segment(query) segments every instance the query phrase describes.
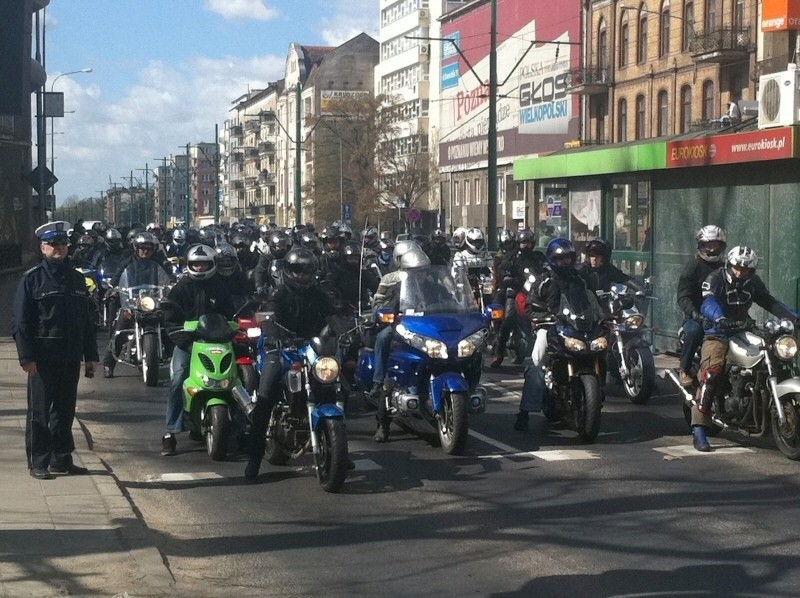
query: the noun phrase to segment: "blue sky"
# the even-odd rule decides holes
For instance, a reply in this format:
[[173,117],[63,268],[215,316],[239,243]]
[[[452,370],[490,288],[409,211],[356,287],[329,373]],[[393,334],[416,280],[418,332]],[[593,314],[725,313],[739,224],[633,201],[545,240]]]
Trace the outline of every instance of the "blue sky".
[[[132,169],[143,181],[145,164],[153,169],[159,157],[180,152],[186,143],[213,142],[215,123],[222,124],[233,101],[251,88],[282,78],[289,43],[337,46],[363,31],[378,39],[379,0],[52,0],[47,10],[46,63],[49,78],[45,89],[64,92],[65,117],[53,121],[54,171],[59,180],[55,188],[59,205],[70,196],[97,197],[110,181],[122,184]],[[56,78],[59,74],[91,67],[92,72]],[[48,167],[50,162],[50,126],[48,122]]]

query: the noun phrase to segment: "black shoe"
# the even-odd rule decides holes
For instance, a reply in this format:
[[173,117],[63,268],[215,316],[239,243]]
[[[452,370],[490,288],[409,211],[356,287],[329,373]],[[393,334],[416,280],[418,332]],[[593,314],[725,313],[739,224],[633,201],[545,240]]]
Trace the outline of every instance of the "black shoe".
[[244,476],[249,480],[253,481],[258,478],[261,462],[261,458],[250,457],[244,471]]
[[527,431],[529,427],[529,415],[527,411],[520,411],[517,415],[513,428],[518,431]]
[[162,456],[171,456],[176,454],[177,441],[174,434],[169,433],[164,435],[162,439],[162,448],[161,452]]
[[49,469],[51,473],[55,473],[73,475],[85,475],[89,474],[89,470],[87,468],[79,466],[72,464],[58,466],[56,465],[50,465]]
[[389,436],[389,432],[390,434],[389,428],[382,427],[378,427],[374,437],[374,441],[378,443],[383,443],[388,442]]
[[494,369],[499,368],[502,364],[504,357],[502,356],[498,356],[491,362],[490,367]]
[[54,477],[47,468],[31,468],[30,473],[31,477],[41,480],[46,480],[53,479]]
[[113,378],[114,376],[114,367],[104,366],[103,375],[103,377],[107,379],[109,378]]
[[692,427],[693,441],[693,445],[696,450],[702,452],[711,452],[712,448],[707,439],[705,426],[696,425]]

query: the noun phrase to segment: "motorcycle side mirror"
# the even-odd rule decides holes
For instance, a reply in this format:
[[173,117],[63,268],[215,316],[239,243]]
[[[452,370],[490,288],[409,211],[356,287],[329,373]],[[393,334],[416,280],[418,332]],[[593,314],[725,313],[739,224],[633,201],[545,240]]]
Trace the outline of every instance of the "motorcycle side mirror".
[[395,319],[395,315],[394,311],[390,308],[383,307],[379,308],[375,311],[375,319],[376,323],[381,324],[392,324]]
[[505,314],[503,306],[499,304],[492,303],[485,306],[483,315],[488,319],[493,321],[498,320],[502,320]]

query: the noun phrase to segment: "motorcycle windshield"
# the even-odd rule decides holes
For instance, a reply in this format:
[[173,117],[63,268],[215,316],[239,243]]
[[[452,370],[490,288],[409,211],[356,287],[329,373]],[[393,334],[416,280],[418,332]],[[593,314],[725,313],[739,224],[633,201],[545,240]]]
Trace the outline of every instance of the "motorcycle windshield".
[[110,254],[103,258],[101,265],[101,269],[104,279],[110,280],[116,275],[119,270],[121,264],[121,260],[118,256]]
[[591,332],[604,317],[602,310],[595,296],[581,285],[570,285],[561,295],[558,315],[561,320],[581,332]]
[[137,309],[139,305],[139,298],[143,296],[149,296],[154,298],[157,304],[162,297],[164,290],[171,282],[166,272],[153,261],[152,267],[127,267],[121,276],[119,282],[119,293],[123,309]]
[[478,307],[465,272],[460,270],[451,271],[447,266],[431,266],[401,272],[400,309],[401,314],[418,316],[436,314],[456,314],[469,313],[478,311]]

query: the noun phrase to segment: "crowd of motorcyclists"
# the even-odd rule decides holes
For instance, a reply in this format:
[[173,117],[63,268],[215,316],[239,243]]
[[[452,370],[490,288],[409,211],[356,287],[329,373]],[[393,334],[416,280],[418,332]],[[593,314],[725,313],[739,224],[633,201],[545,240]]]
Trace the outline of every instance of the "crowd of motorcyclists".
[[[98,225],[85,232],[77,226],[71,234],[72,265],[104,273],[112,290],[125,272],[139,280],[157,281],[164,274],[170,283],[163,312],[166,331],[180,330],[185,322],[214,311],[230,319],[239,308],[255,296],[263,310],[273,313],[277,324],[308,339],[321,331],[329,315],[356,314],[381,307],[397,311],[400,281],[411,272],[439,265],[467,271],[479,305],[486,288],[491,290],[485,300],[504,309],[504,318],[492,343],[491,369],[502,367],[510,337],[518,332],[531,338],[526,350],[532,361],[528,371],[539,377],[548,359],[548,336],[553,329],[536,324],[560,311],[564,294],[594,297],[621,283],[644,295],[645,283],[629,276],[612,264],[612,246],[604,238],[591,239],[582,250],[582,258],[569,238],[553,238],[543,251],[535,249],[537,238],[532,230],[500,232],[498,253],[490,256],[483,231],[477,228],[457,228],[449,238],[442,230],[412,233],[408,239],[396,242],[373,226],[358,233],[341,221],[317,231],[311,223],[283,229],[274,225],[164,229],[155,223],[122,231]],[[701,452],[711,450],[707,437],[711,404],[720,387],[727,348],[727,321],[745,319],[753,302],[776,315],[796,321],[798,314],[771,296],[755,271],[758,259],[754,250],[741,244],[728,251],[724,230],[711,224],[697,231],[697,254],[686,266],[678,282],[677,302],[685,316],[679,377],[681,384],[697,393],[691,420],[694,447]],[[264,450],[264,435],[276,397],[280,368],[274,352],[262,368],[247,450],[246,478],[257,477]],[[171,361],[171,379],[161,454],[175,455],[178,433],[184,431],[181,386],[188,374],[190,348],[176,336]],[[375,341],[376,364],[370,394],[381,398],[386,392],[386,364],[396,327],[383,327]],[[513,428],[527,431],[530,410],[539,410],[546,395],[542,381],[526,385]],[[389,420],[384,401],[378,400],[376,443],[389,438]],[[113,378],[116,364],[112,335],[103,361],[105,378]],[[112,332],[131,325],[120,309]],[[614,378],[614,367],[608,366],[608,374]],[[699,372],[695,355],[700,351]]]

